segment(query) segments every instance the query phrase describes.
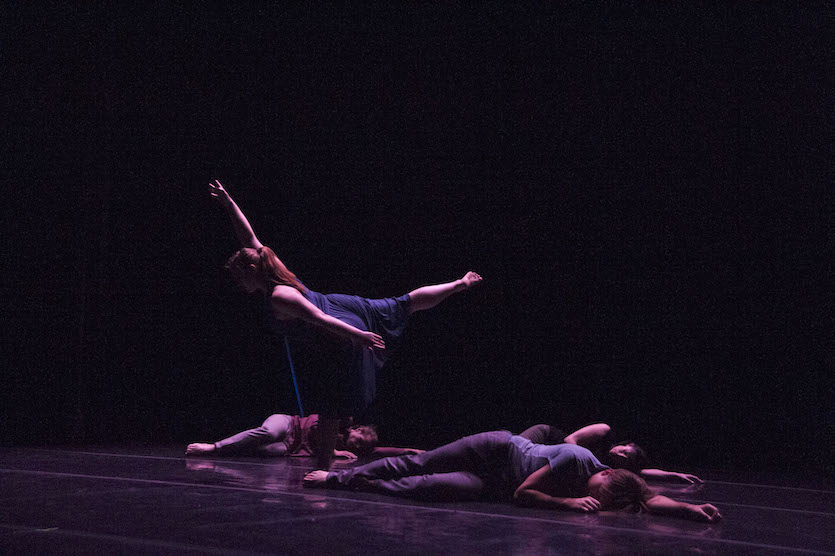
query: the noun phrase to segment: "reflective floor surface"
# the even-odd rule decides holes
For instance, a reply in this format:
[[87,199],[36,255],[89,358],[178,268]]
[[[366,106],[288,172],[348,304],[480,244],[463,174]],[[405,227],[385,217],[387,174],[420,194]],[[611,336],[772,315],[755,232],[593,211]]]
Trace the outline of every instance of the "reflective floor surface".
[[521,508],[495,503],[429,504],[372,494],[302,489],[300,480],[313,464],[305,458],[259,459],[184,458],[181,447],[68,449],[0,448],[0,553],[9,554],[404,554],[835,554],[835,490],[818,485],[772,484],[738,475],[706,474],[707,484],[694,488],[664,488],[661,493],[690,502],[708,502],[718,506],[724,517],[720,524],[709,525],[644,515],[628,515],[605,512],[587,515]]

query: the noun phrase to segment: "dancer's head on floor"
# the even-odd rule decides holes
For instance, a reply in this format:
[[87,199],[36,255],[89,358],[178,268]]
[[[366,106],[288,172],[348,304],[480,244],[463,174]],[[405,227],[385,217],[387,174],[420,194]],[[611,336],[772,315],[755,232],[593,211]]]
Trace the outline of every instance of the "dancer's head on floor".
[[237,284],[249,294],[258,291],[269,293],[275,285],[285,285],[293,287],[302,293],[306,291],[305,287],[275,254],[271,248],[263,246],[257,249],[251,248],[242,248],[230,257],[225,266]]
[[379,440],[376,428],[372,425],[354,425],[348,429],[344,439],[344,443],[346,450],[350,451],[358,455],[363,455],[372,451],[377,445]]
[[600,501],[602,510],[625,511],[636,513],[647,510],[646,501],[653,496],[645,481],[635,474],[625,469],[608,469],[597,473],[590,477],[588,483],[589,495]]
[[648,459],[645,451],[639,446],[633,442],[629,441],[624,441],[611,446],[607,453],[603,457],[605,464],[617,469],[623,469],[638,473],[646,466]]

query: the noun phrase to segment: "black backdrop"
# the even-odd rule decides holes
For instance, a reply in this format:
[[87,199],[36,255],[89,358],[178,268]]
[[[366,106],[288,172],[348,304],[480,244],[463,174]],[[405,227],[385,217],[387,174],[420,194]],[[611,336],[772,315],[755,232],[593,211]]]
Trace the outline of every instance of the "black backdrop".
[[385,7],[270,7],[245,2],[229,8],[119,7],[84,4],[7,13],[1,25],[6,109],[4,172],[13,192],[4,199],[5,378],[2,429],[4,443],[169,442],[209,439],[255,424],[273,411],[294,412],[295,401],[281,345],[260,318],[261,302],[238,292],[220,267],[236,245],[227,218],[206,194],[209,179],[223,179],[260,235],[310,287],[384,297],[477,270],[486,278],[482,286],[415,318],[406,343],[380,379],[377,418],[383,435],[393,443],[433,446],[468,433],[553,421],[569,429],[602,419],[646,445],[661,465],[831,472],[833,430],[831,252],[826,233],[832,202],[825,189],[832,158],[831,3],[780,13],[755,3],[685,11],[665,4],[536,8],[494,2],[473,6],[391,3]]

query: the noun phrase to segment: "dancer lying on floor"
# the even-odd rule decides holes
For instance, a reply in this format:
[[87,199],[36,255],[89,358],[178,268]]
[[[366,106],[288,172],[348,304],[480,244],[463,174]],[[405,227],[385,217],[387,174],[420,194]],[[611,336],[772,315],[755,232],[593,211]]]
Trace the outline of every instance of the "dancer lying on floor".
[[567,435],[556,427],[544,424],[535,425],[519,434],[537,444],[556,444],[567,443],[579,445],[591,450],[599,460],[610,467],[629,470],[647,480],[666,481],[676,481],[691,484],[705,482],[700,478],[693,474],[669,471],[651,468],[646,468],[648,458],[646,453],[640,446],[630,441],[621,441],[614,444],[611,440],[611,427],[603,422],[583,427]]
[[316,372],[299,378],[313,382],[307,393],[313,393],[314,405],[320,409],[318,466],[328,468],[337,433],[339,418],[363,413],[373,403],[376,392],[376,374],[383,366],[391,348],[396,348],[405,330],[411,313],[433,308],[452,294],[463,291],[480,282],[483,278],[474,272],[467,272],[461,279],[442,284],[421,287],[397,298],[370,299],[344,294],[323,294],[311,291],[290,271],[271,249],[260,242],[247,219],[218,180],[209,185],[209,192],[227,212],[242,248],[228,260],[226,267],[240,286],[248,293],[260,293],[265,296],[274,321],[284,334],[300,339],[302,345],[314,345],[320,360],[315,366]]
[[[317,431],[320,417],[315,413],[303,418],[297,415],[275,414],[268,417],[260,427],[250,429],[214,443],[192,443],[187,446],[186,455],[196,455],[215,454],[219,455],[248,453],[266,456],[294,456],[298,457],[317,456],[319,451]],[[421,453],[424,451],[410,448],[377,447],[378,437],[375,427],[368,425],[355,425],[349,419],[341,421],[332,457],[355,459],[360,456],[382,457]]]
[[304,485],[308,487],[341,488],[440,501],[488,499],[511,500],[519,505],[585,512],[604,510],[642,511],[712,523],[722,519],[718,509],[710,504],[690,504],[653,494],[642,479],[626,469],[614,470],[599,462],[589,450],[574,444],[540,445],[506,431],[494,431],[469,436],[421,454],[386,458],[352,468],[335,472],[313,471],[305,476]]

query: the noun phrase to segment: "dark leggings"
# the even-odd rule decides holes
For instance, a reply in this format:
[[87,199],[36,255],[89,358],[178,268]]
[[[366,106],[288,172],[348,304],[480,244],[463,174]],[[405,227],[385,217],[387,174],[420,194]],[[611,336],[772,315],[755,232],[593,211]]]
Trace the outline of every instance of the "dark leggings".
[[286,454],[287,448],[283,441],[288,433],[292,420],[291,416],[282,414],[275,414],[268,417],[260,427],[244,431],[215,443],[215,448],[219,453],[232,452],[256,451],[264,455],[279,456]]
[[565,436],[564,432],[557,428],[546,424],[537,424],[518,434],[536,444],[544,444],[548,445],[565,443]]
[[347,488],[431,500],[470,500],[487,496],[506,496],[510,433],[506,431],[481,433],[463,438],[433,450],[415,455],[385,458],[360,466],[328,474],[326,486],[333,488]]

